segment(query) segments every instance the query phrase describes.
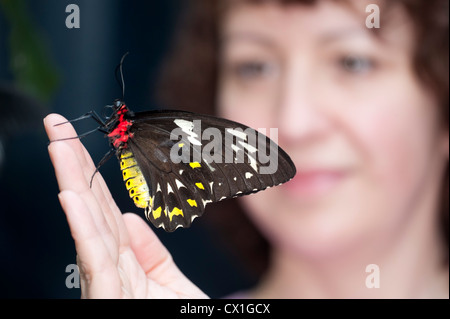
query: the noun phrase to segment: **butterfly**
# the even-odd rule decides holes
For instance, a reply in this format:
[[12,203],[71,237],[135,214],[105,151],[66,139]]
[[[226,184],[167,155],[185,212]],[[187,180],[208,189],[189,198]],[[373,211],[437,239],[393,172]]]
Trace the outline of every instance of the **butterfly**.
[[171,232],[180,227],[189,227],[195,218],[201,216],[208,204],[226,199],[253,193],[287,182],[295,176],[296,168],[289,156],[273,141],[263,134],[245,125],[232,121],[212,116],[183,111],[169,110],[159,110],[133,113],[122,99],[116,99],[110,107],[112,111],[110,116],[102,118],[92,111],[71,122],[90,117],[99,123],[100,127],[77,137],[82,137],[94,131],[101,131],[107,135],[111,148],[99,163],[93,176],[104,163],[113,156],[117,156],[125,185],[135,205],[144,209],[146,218],[155,226]]

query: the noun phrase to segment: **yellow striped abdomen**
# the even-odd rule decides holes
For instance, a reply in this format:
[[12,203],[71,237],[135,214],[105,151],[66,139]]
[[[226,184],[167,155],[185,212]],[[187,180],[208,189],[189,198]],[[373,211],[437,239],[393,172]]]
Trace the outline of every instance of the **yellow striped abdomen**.
[[151,200],[149,192],[149,189],[141,170],[138,165],[131,151],[123,151],[120,155],[120,165],[122,172],[123,179],[125,182],[126,187],[129,192],[129,195],[133,200],[136,206],[140,208],[146,208],[151,206]]

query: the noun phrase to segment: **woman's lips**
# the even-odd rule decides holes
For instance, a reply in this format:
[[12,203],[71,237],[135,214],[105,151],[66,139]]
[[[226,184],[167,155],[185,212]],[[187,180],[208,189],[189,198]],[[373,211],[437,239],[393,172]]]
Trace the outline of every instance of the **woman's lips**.
[[330,170],[316,169],[318,170],[298,171],[294,178],[289,182],[285,184],[285,188],[291,195],[291,196],[303,198],[309,198],[323,195],[331,190],[341,182],[346,175],[346,172],[342,170]]

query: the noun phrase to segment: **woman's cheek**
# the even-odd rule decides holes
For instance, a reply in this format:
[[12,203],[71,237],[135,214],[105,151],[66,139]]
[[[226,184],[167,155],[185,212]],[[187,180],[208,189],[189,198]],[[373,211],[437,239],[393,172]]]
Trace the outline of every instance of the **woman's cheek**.
[[271,123],[275,120],[276,112],[276,104],[273,97],[272,89],[268,91],[261,91],[261,89],[251,89],[237,88],[234,83],[224,82],[219,90],[218,105],[218,115],[225,118],[244,124],[255,129],[262,128],[270,128]]
[[392,94],[389,100],[379,101],[368,107],[371,111],[363,117],[357,129],[367,148],[369,156],[373,163],[373,173],[382,185],[393,192],[407,193],[407,189],[413,185],[419,185],[422,177],[433,160],[438,135],[437,124],[432,101],[426,100],[423,96],[414,94],[414,90],[399,90],[399,95]]

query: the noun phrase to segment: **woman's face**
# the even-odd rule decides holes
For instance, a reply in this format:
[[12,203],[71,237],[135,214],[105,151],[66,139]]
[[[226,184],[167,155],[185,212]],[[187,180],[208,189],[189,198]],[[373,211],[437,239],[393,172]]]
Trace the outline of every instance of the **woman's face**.
[[330,1],[320,1],[314,6],[265,4],[235,4],[228,12],[223,22],[223,36],[218,104],[220,115],[256,128],[278,128],[278,143],[290,156],[297,168],[297,176],[288,183],[241,199],[252,219],[275,246],[291,249],[317,258],[359,246],[369,248],[400,233],[409,222],[424,211],[437,211],[436,205],[439,184],[448,156],[448,133],[439,128],[438,107],[433,97],[416,76],[411,65],[414,47],[413,26],[401,10],[394,8],[385,13],[378,35],[366,27],[366,7],[370,2],[356,1],[347,5]]

